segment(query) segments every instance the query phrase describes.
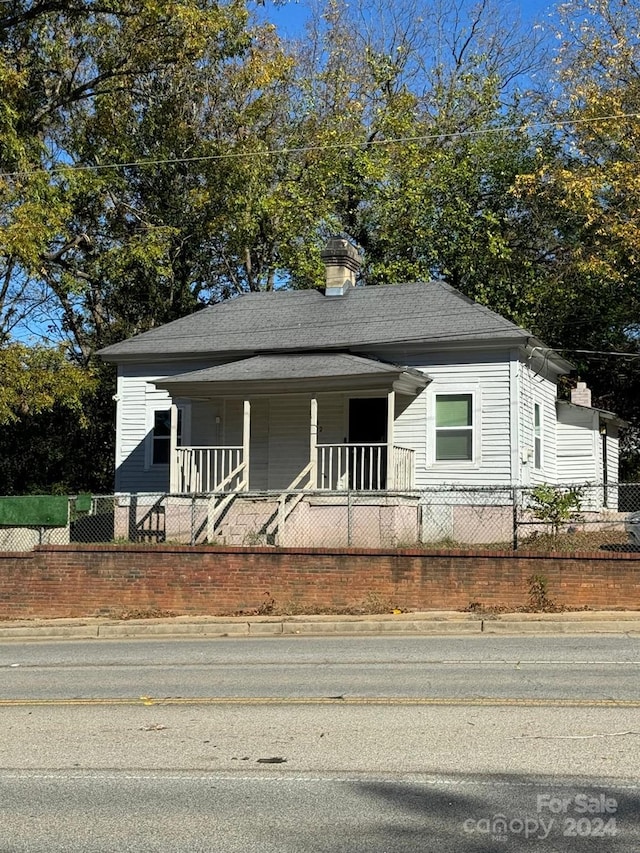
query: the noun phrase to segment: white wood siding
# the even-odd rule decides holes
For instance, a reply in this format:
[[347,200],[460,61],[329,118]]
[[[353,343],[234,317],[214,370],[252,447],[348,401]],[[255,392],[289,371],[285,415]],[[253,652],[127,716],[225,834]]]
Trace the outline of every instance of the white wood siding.
[[237,398],[224,399],[223,404],[223,445],[242,445],[243,435],[243,401]]
[[606,500],[607,509],[618,510],[619,492],[618,486],[619,480],[619,429],[617,424],[608,420],[605,421],[607,429],[607,478],[608,484],[606,490],[603,488],[603,502]]
[[589,482],[594,483],[601,482],[602,474],[598,472],[598,459],[601,455],[601,450],[598,446],[597,414],[587,407],[583,410],[560,403],[558,407],[557,437],[558,445],[558,482],[568,484]]
[[[582,508],[590,510],[597,510],[605,507],[615,511],[618,505],[619,459],[619,441],[617,424],[608,419],[601,420],[597,410],[560,403],[558,407],[558,462],[560,483],[590,484],[594,487],[586,490]],[[607,459],[606,479],[608,486],[604,489],[605,479],[603,448],[603,437],[600,432],[601,424],[606,425]]]
[[167,391],[159,391],[153,384],[153,380],[206,366],[201,363],[181,362],[173,364],[137,365],[121,365],[118,371],[118,387],[116,415],[116,431],[118,444],[116,452],[115,490],[119,492],[163,492],[169,489],[169,467],[149,465],[149,442],[154,410],[168,408],[171,400]]
[[348,424],[348,395],[342,394],[323,394],[318,394],[318,433],[317,440],[318,444],[336,444],[344,442],[347,438]]
[[[395,444],[414,450],[416,489],[451,484],[475,486],[506,485],[520,479],[523,483],[559,482],[572,474],[568,445],[573,439],[556,424],[556,385],[554,379],[539,375],[526,364],[518,362],[516,354],[507,351],[499,353],[438,353],[408,357],[406,352],[384,357],[422,370],[433,379],[430,385],[415,398],[396,395]],[[169,393],[157,390],[152,382],[158,378],[200,368],[207,364],[183,361],[179,363],[120,367],[118,382],[116,488],[120,491],[156,492],[168,489],[168,467],[149,465],[148,441],[154,410],[170,406]],[[309,462],[310,394],[252,398],[252,419],[250,489],[285,489]],[[475,397],[474,424],[476,455],[472,462],[451,463],[435,461],[435,395],[469,392]],[[198,445],[237,445],[242,443],[242,402],[241,398],[191,402],[191,428],[183,442]],[[318,395],[318,444],[342,443],[348,435],[348,400],[352,393],[322,393]],[[541,405],[543,434],[541,471],[533,471],[533,404]],[[617,480],[617,440],[609,441],[610,480]],[[555,461],[563,446],[564,463]]]
[[[541,375],[526,363],[521,363],[519,372],[520,416],[520,477],[523,485],[536,485],[542,483],[556,483],[558,475],[557,456],[556,422],[557,418],[556,411],[557,384],[546,376]],[[534,404],[540,405],[542,450],[541,468],[535,469]]]
[[[462,470],[427,464],[427,445],[434,440],[433,429],[428,431],[429,394],[425,391],[407,405],[407,398],[396,397],[395,443],[412,449],[416,453],[416,487],[444,483],[489,483],[510,481],[509,402],[508,353],[501,356],[475,356],[459,364],[459,353],[430,358],[414,359],[412,366],[421,368],[433,378],[431,393],[445,392],[460,384],[475,385],[480,391],[481,407],[479,428],[481,454],[477,465]],[[168,489],[168,470],[163,466],[145,467],[145,449],[154,407],[161,408],[170,403],[169,393],[155,389],[153,381],[158,378],[204,367],[205,363],[182,362],[174,364],[120,367],[118,425],[120,439],[117,487],[119,491],[162,491]],[[268,436],[264,436],[252,450],[252,466],[260,486],[264,479],[259,473],[261,440],[269,449],[268,488],[285,488],[307,463],[309,442],[309,396],[283,395],[270,400]],[[238,398],[208,403],[193,402],[192,433],[186,441],[205,445],[217,443],[219,433],[223,444],[240,444],[242,439],[242,402]],[[319,443],[341,443],[346,437],[349,394],[319,394]],[[253,430],[264,416],[260,404],[254,399],[252,409]],[[216,416],[221,417],[221,425],[214,424]]]
[[222,444],[222,420],[223,414],[222,401],[193,401],[191,405],[191,427],[190,444],[194,446],[216,446]]
[[270,413],[271,401],[267,398],[256,398],[250,400],[251,409],[250,414],[250,455],[249,478],[249,489],[259,491],[267,490],[269,486],[268,480]]
[[[510,353],[465,354],[457,352],[425,356],[408,363],[428,374],[433,381],[400,415],[396,424],[396,444],[412,447],[416,454],[416,489],[446,484],[477,486],[508,484],[512,481],[511,463],[510,360]],[[435,425],[435,395],[458,392],[474,394],[476,402],[474,430],[476,434],[477,455],[472,463],[448,463],[434,461]]]
[[[310,395],[279,395],[268,398],[251,398],[250,490],[281,490],[290,485],[309,462],[310,417]],[[340,443],[344,441],[346,396],[341,394],[319,394],[318,399],[318,443]],[[229,444],[242,443],[242,403],[239,399],[233,398],[223,401],[224,443]]]
[[608,479],[609,483],[619,483],[619,430],[617,424],[607,421],[607,463]]
[[394,445],[414,449],[414,454],[416,478],[415,484],[418,489],[423,483],[426,466],[426,438],[427,396],[424,390],[418,397],[412,398],[396,395],[396,417],[394,433]]
[[310,433],[310,397],[294,395],[284,395],[271,399],[269,418],[269,435],[268,439],[269,453],[268,476],[268,489],[273,490],[286,489],[309,463]]

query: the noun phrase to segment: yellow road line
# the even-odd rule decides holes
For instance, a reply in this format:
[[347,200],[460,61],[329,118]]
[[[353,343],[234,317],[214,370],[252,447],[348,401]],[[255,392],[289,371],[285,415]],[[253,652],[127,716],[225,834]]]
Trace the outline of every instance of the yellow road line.
[[186,706],[201,705],[218,706],[233,705],[272,706],[295,705],[400,706],[465,707],[469,706],[504,707],[593,707],[616,708],[640,708],[640,700],[584,699],[561,698],[555,699],[499,698],[484,697],[466,698],[420,697],[416,698],[402,697],[350,697],[196,697],[192,698],[176,697],[161,698],[145,697],[114,698],[0,699],[0,708],[16,707],[121,706]]

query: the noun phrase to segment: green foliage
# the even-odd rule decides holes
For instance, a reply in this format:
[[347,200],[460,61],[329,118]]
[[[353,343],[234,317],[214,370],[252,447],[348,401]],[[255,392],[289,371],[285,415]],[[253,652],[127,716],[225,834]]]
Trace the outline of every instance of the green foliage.
[[[113,487],[113,426],[112,379],[104,368],[86,368],[70,362],[64,350],[13,343],[0,349],[0,494],[59,494],[83,491],[111,492]],[[107,405],[101,403],[106,397]]]
[[6,425],[28,415],[37,415],[57,405],[67,410],[69,414],[75,416],[82,425],[86,425],[82,410],[83,397],[92,392],[95,386],[93,373],[69,362],[63,350],[41,347],[28,347],[23,344],[14,343],[0,349],[0,425]]
[[[640,376],[635,358],[639,354],[640,306],[640,232],[637,227],[640,204],[640,180],[637,167],[637,152],[640,141],[640,45],[637,36],[640,20],[639,4],[605,0],[570,0],[560,6],[558,24],[562,37],[557,58],[556,98],[547,105],[558,122],[556,156],[541,159],[532,173],[522,173],[518,183],[521,200],[546,222],[548,241],[537,296],[542,308],[531,328],[551,344],[565,347],[594,392],[596,405],[615,411],[633,423],[640,424]],[[637,469],[637,434],[627,433],[631,438],[623,449],[629,475]],[[629,353],[629,360],[617,355],[606,359],[602,352]],[[584,353],[573,356],[572,350],[595,350],[595,356]]]
[[582,491],[580,487],[557,487],[547,484],[541,484],[532,490],[529,497],[529,506],[534,517],[542,522],[550,525],[554,536],[558,535],[562,526],[567,523],[581,520],[581,513]]
[[[640,324],[638,147],[640,90],[637,4],[596,0],[571,0],[560,8],[561,47],[554,65],[537,42],[539,30],[519,29],[510,9],[494,2],[428,6],[420,0],[326,0],[313,10],[304,40],[286,42],[246,0],[121,0],[106,7],[88,0],[70,4],[13,0],[0,11],[0,363],[7,382],[0,392],[0,421],[50,432],[45,438],[70,472],[46,477],[82,484],[83,476],[65,455],[63,413],[75,415],[84,431],[73,435],[79,459],[89,429],[96,468],[88,477],[103,483],[104,445],[113,418],[106,380],[91,388],[95,350],[235,294],[283,286],[315,287],[324,281],[318,249],[329,232],[345,229],[365,249],[364,277],[369,285],[439,277],[560,348],[620,351],[637,356]],[[600,405],[640,425],[640,380],[636,361],[581,356],[578,366]],[[29,327],[70,345],[73,359],[11,349],[16,330]],[[627,471],[638,471],[638,441],[622,448]],[[536,76],[549,85],[536,102],[522,91]],[[536,113],[562,123],[549,131],[535,129]]]
[[77,494],[84,491],[96,494],[112,494],[113,488],[115,436],[114,423],[115,405],[111,398],[116,387],[111,369],[100,368],[96,373],[96,383],[93,389],[82,396],[80,410],[55,401],[52,406],[37,412],[31,410],[19,418],[3,425],[0,431],[0,494],[8,495],[33,494]]

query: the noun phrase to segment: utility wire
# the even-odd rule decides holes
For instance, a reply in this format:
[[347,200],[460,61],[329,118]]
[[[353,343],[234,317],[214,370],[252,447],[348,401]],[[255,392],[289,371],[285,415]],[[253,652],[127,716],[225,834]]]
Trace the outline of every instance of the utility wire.
[[613,356],[631,359],[640,359],[640,352],[635,353],[631,352],[611,351],[600,351],[581,349],[570,349],[557,347],[553,347],[554,350],[560,352],[591,355],[598,356]]
[[3,178],[12,178],[41,174],[49,174],[73,172],[86,172],[126,168],[184,164],[188,163],[257,158],[319,152],[399,145],[416,142],[477,137],[508,132],[524,132],[536,129],[581,125],[592,125],[607,121],[640,118],[640,113],[615,114],[585,119],[572,119],[503,126],[501,127],[443,133],[435,133],[412,136],[328,144],[272,148],[263,150],[235,151],[218,154],[128,161],[118,163],[77,165],[71,164],[1,173]]

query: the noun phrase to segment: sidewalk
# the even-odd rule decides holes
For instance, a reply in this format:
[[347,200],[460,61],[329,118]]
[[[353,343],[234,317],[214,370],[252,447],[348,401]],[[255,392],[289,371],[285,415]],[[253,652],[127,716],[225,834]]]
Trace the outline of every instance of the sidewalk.
[[44,620],[40,619],[0,622],[0,641],[27,640],[241,637],[258,637],[292,635],[308,636],[329,635],[450,635],[491,634],[518,635],[579,634],[640,634],[640,611],[585,611],[554,613],[503,613],[495,615],[444,611],[430,611],[419,613],[348,616],[344,615],[288,616],[192,617],[188,616],[154,619],[121,620],[105,618],[88,618]]

